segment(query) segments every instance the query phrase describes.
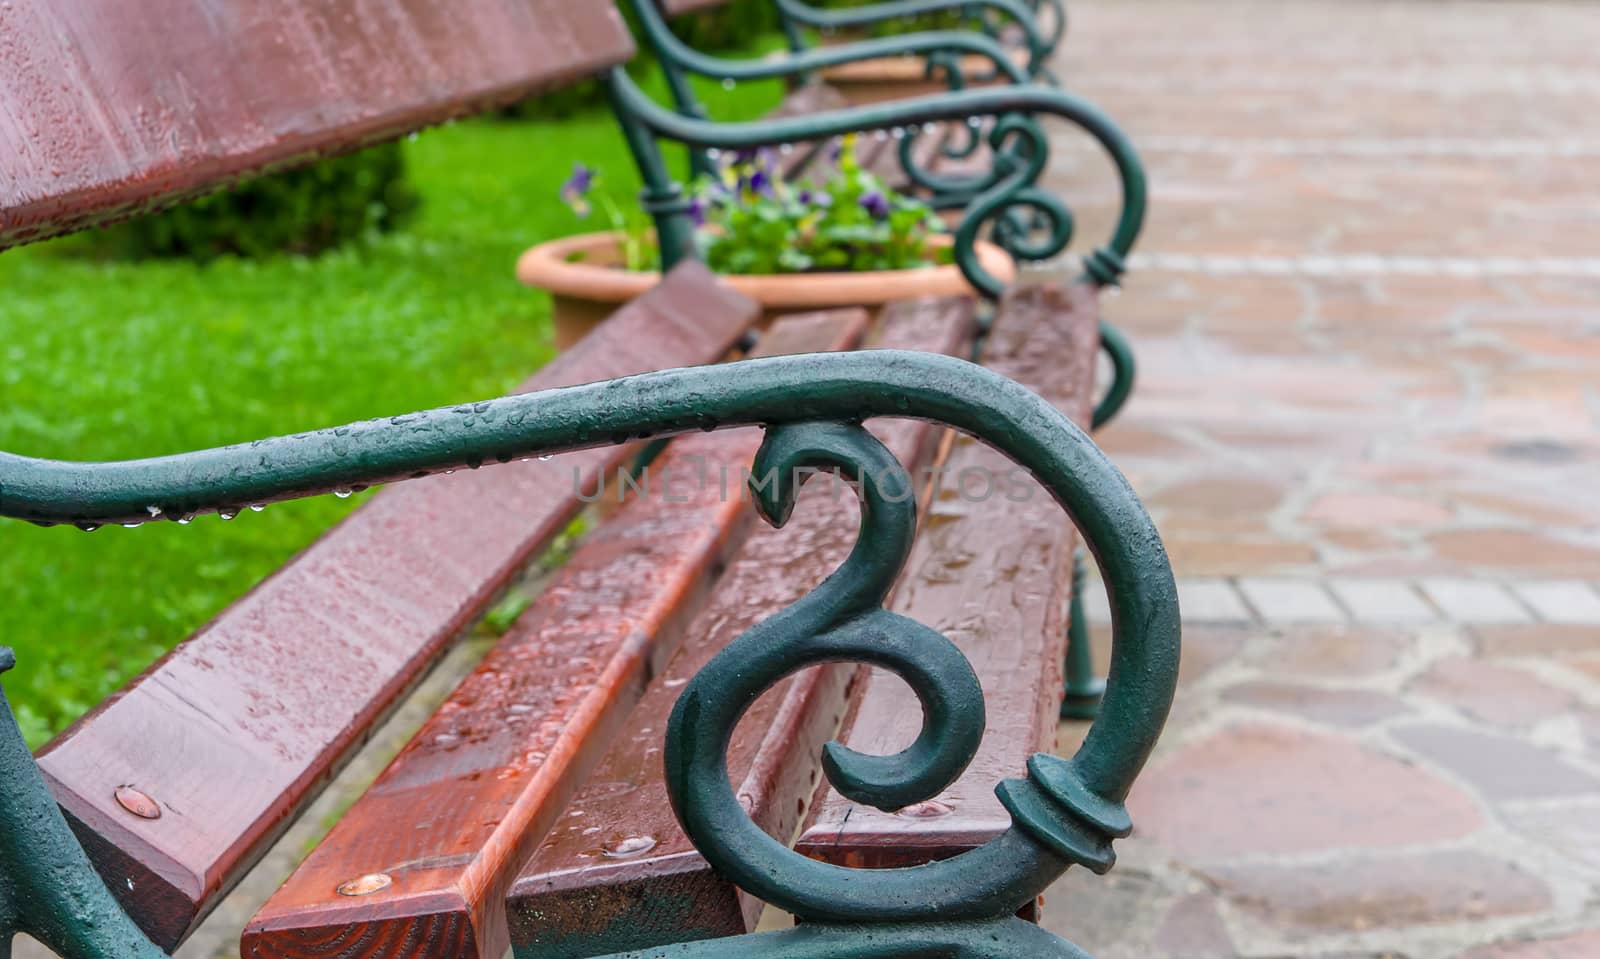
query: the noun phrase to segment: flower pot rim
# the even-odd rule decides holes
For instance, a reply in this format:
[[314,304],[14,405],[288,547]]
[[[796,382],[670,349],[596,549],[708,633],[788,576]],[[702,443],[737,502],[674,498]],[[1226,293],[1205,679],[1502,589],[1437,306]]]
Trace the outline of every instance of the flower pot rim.
[[[971,295],[974,291],[955,264],[932,264],[921,267],[893,270],[718,276],[724,283],[760,302],[765,308],[818,308],[880,303],[926,295]],[[600,252],[614,256],[621,235],[619,231],[602,231],[563,237],[538,244],[520,255],[516,272],[520,283],[566,297],[620,303],[633,299],[661,282],[659,271],[631,271],[615,268],[615,259],[570,261],[571,254]],[[981,265],[1006,284],[1015,278],[1015,264],[1006,252],[994,245],[980,240],[976,246]],[[929,239],[932,245],[947,246],[954,242],[950,234],[937,234]]]

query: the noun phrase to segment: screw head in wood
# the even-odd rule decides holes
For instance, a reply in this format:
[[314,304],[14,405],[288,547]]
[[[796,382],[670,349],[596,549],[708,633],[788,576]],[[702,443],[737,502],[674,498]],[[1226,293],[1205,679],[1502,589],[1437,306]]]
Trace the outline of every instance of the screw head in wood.
[[340,885],[337,889],[338,894],[345,896],[356,897],[372,894],[391,885],[393,880],[389,875],[382,873],[371,873],[350,880]]
[[121,785],[114,792],[114,798],[124,810],[142,819],[151,820],[159,819],[162,813],[159,804],[145,793],[129,785]]

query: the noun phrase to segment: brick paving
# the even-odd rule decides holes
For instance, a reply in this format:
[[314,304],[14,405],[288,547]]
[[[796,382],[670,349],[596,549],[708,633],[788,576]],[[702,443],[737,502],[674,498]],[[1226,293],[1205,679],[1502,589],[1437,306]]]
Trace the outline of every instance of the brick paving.
[[[1107,310],[1136,340],[1142,379],[1129,409],[1100,438],[1155,513],[1174,559],[1187,626],[1182,685],[1167,736],[1129,802],[1137,828],[1112,876],[1069,875],[1050,897],[1046,922],[1102,959],[1571,959],[1600,954],[1600,337],[1600,4],[1413,0],[1076,0],[1060,75],[1122,123],[1140,146],[1152,179],[1150,219],[1125,291]],[[1081,243],[1106,235],[1109,177],[1095,148],[1063,131],[1051,171],[1079,213]],[[1106,609],[1097,601],[1090,609],[1103,640]],[[1062,726],[1063,748],[1074,744],[1082,728]]]

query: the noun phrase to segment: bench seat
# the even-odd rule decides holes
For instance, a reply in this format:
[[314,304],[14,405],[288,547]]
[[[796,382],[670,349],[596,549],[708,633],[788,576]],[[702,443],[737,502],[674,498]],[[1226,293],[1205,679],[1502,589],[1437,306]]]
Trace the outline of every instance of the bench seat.
[[[255,862],[430,665],[478,616],[528,560],[560,534],[584,505],[576,494],[633,457],[636,447],[606,446],[564,456],[560,472],[534,461],[442,475],[386,488],[191,637],[43,748],[39,765],[72,827],[123,906],[157,944],[173,949]],[[577,348],[559,357],[521,386],[531,391],[723,358],[758,315],[754,304],[723,287],[698,263],[685,263]],[[117,799],[130,789],[147,796],[159,809],[158,818],[140,818]]]
[[[630,733],[617,743],[574,801],[571,810],[518,875],[506,908],[518,959],[583,957],[671,942],[739,934],[754,927],[759,905],[712,872],[672,816],[661,766],[661,735],[682,687],[715,653],[746,629],[786,607],[837,567],[856,540],[858,515],[851,498],[834,496],[824,481],[812,481],[785,527],[757,529],[734,560],[711,602],[689,629],[689,640],[629,720]],[[801,823],[802,801],[816,786],[821,745],[834,735],[853,695],[854,665],[839,665],[805,671],[759,699],[740,725],[730,749],[730,766],[749,814],[770,834],[787,842]],[[899,302],[888,307],[869,346],[967,355],[972,346],[974,302],[964,297]],[[869,425],[908,469],[932,461],[941,432],[918,420],[885,420]],[[631,842],[639,846],[625,855],[607,854],[606,843]]]
[[[737,484],[755,457],[761,431],[743,428],[674,440],[647,468],[642,493],[628,495],[581,545],[476,669],[469,675],[249,924],[240,943],[244,959],[389,955],[401,947],[413,959],[499,959],[508,946],[502,902],[517,869],[554,825],[574,792],[620,732],[629,712],[681,642],[693,617],[708,600],[756,516],[735,484],[730,491],[717,477],[731,474]],[[762,336],[758,352],[766,355],[846,349],[858,343],[866,327],[865,311],[848,310],[783,318]],[[381,877],[381,887],[353,896],[345,885],[363,875]],[[542,467],[571,483],[564,463]]]
[[[1025,765],[1029,755],[1054,750],[1075,538],[1071,522],[1031,479],[1013,472],[1004,456],[961,436],[946,461],[942,481],[892,608],[945,634],[963,650],[980,677],[987,700],[988,727],[978,754],[962,777],[939,797],[897,812],[886,812],[845,799],[824,785],[795,847],[809,857],[840,865],[875,868],[915,865],[957,855],[1000,835],[1012,822],[993,791],[995,782]],[[983,349],[984,364],[1030,387],[1086,427],[1090,417],[1099,312],[1096,297],[1079,283],[1017,287],[1005,297]],[[904,717],[918,715],[917,699],[896,677],[873,670],[840,741],[855,750],[877,754],[892,753],[908,744],[916,729]],[[976,477],[1010,477],[1007,488],[986,490]]]

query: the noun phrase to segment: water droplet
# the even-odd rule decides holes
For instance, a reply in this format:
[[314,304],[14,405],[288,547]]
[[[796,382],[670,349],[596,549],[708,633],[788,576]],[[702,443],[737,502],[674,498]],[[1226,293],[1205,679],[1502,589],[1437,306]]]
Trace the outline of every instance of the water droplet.
[[722,88],[727,91],[731,91],[735,89],[736,85],[736,81],[732,78],[724,78],[721,83]]
[[219,510],[219,516],[222,521],[231,521],[237,516],[237,512],[228,510]]
[[616,859],[633,857],[647,852],[654,848],[659,843],[655,838],[647,836],[632,836],[606,843],[602,848],[603,855],[608,858]]
[[129,529],[136,529],[143,525],[143,522],[139,521],[129,522],[121,524],[123,527]]
[[712,148],[708,148],[706,152],[708,158],[715,160],[719,158],[722,152],[717,148]]
[[553,458],[553,454],[547,454],[538,455],[537,459],[541,462],[550,462]]
[[978,129],[981,125],[981,118],[974,116],[967,118],[967,125],[974,130]]
[[785,142],[779,146],[779,154],[785,156],[790,155],[794,149],[794,144]]
[[191,523],[193,519],[193,514],[186,514],[179,517],[176,521],[179,525],[187,525]]
[[342,499],[349,498],[352,494],[352,490],[345,488],[341,488],[333,491],[336,497]]
[[266,507],[265,504],[256,503],[249,506],[250,510],[258,513],[264,511]]
[[163,511],[161,507],[154,505],[146,506],[146,509],[150,516],[155,517],[161,516]]
[[873,135],[875,140],[882,141],[886,140],[888,137],[887,131],[881,129],[875,130]]
[[892,129],[891,133],[894,139],[899,140],[903,139],[906,135],[906,131],[900,127],[896,127]]

